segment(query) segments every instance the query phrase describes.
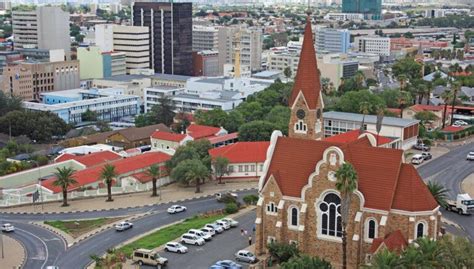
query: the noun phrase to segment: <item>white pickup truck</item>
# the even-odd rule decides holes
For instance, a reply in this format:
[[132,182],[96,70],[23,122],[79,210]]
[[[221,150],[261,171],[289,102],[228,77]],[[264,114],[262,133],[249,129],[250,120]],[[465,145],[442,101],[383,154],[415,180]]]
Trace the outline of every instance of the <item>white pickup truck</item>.
[[462,194],[458,194],[457,197],[456,201],[451,200],[447,200],[446,207],[448,211],[456,212],[461,215],[468,215],[474,212],[474,200],[466,193]]

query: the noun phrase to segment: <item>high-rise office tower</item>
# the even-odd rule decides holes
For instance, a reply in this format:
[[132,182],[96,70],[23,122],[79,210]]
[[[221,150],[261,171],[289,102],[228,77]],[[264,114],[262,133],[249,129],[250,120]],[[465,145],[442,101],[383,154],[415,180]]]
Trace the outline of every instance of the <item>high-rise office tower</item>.
[[370,19],[377,20],[381,19],[381,12],[382,0],[343,0],[342,3],[342,12],[345,13],[359,13],[364,14],[365,19]]
[[46,49],[50,50],[55,49],[64,49],[65,55],[69,57],[70,53],[69,20],[69,13],[64,11],[59,7],[53,7],[41,6],[29,11],[21,10],[16,10],[12,12],[12,24],[15,48],[31,48]]
[[320,27],[315,30],[315,38],[317,50],[316,50],[318,54],[330,52],[331,53],[347,53],[350,45],[350,32],[346,29],[338,29],[332,28]]
[[134,26],[148,26],[150,31],[151,52],[150,59],[151,65],[157,73],[184,75],[191,75],[193,67],[192,62],[192,3],[147,2],[134,2],[132,12],[132,21]]

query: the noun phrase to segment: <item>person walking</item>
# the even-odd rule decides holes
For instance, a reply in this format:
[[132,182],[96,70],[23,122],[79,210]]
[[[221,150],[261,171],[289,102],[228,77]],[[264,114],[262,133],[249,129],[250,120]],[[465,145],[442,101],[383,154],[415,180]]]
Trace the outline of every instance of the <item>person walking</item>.
[[248,240],[249,242],[249,246],[253,245],[252,244],[252,236],[249,236]]
[[242,229],[239,231],[241,232],[241,236],[244,236],[244,230]]

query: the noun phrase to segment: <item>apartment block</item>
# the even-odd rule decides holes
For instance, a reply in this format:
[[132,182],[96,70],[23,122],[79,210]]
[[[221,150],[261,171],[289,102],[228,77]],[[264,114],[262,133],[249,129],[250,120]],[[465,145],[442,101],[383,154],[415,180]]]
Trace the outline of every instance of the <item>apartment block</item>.
[[355,38],[355,42],[354,43],[356,47],[359,52],[371,53],[376,54],[382,56],[390,56],[390,38],[386,37],[366,36],[360,36]]
[[332,28],[320,27],[315,30],[316,51],[318,54],[323,53],[347,53],[350,46],[350,34],[349,30],[345,29],[338,29]]
[[28,48],[51,49],[63,49],[69,58],[70,52],[69,21],[69,13],[64,11],[59,7],[53,7],[41,6],[32,11],[18,10],[12,11],[12,24],[15,48]]
[[75,60],[74,61],[52,62],[38,62],[34,61],[16,62],[9,65],[5,68],[3,76],[3,89],[6,93],[19,96],[24,100],[40,100],[40,93],[64,90],[76,88],[80,87],[80,79],[79,74],[80,72],[79,61]]
[[218,44],[219,40],[218,33],[219,31],[217,27],[211,26],[193,25],[192,38],[192,45],[193,51],[201,51],[218,50]]
[[285,51],[277,50],[275,51],[271,51],[268,56],[268,62],[267,60],[268,70],[275,71],[279,71],[284,72],[284,70],[288,67],[290,68],[292,76],[293,78],[296,74],[297,68],[298,68],[299,58],[299,51]]
[[221,75],[223,72],[224,64],[235,64],[235,52],[237,48],[240,48],[240,64],[250,66],[252,72],[261,70],[262,54],[262,45],[263,39],[261,31],[256,28],[242,28],[234,26],[229,26],[227,27],[223,27],[219,29],[219,44],[218,48],[219,54],[219,70]]
[[122,52],[126,54],[126,73],[130,75],[130,70],[135,69],[146,69],[150,68],[150,36],[149,27],[116,25],[112,24],[100,24],[95,26],[95,39],[96,45],[100,47],[103,52],[113,51],[116,52]]
[[122,75],[126,74],[126,52],[103,52],[99,47],[91,46],[89,47],[81,47],[77,49],[77,57],[80,62],[81,68],[82,71],[80,75],[82,80],[91,79],[99,79],[118,75]]
[[193,76],[208,76],[210,77],[219,75],[218,59],[218,55],[219,55],[217,51],[201,51],[197,52],[193,52]]

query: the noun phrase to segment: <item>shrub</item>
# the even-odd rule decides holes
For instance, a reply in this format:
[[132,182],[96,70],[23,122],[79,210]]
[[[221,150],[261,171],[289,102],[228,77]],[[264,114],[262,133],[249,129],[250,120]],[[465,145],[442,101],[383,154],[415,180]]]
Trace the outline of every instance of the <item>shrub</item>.
[[251,194],[249,195],[247,195],[243,197],[243,201],[248,205],[255,205],[257,202],[259,198],[257,195]]
[[225,209],[225,213],[230,214],[232,214],[238,212],[238,205],[235,203],[227,203]]
[[274,242],[273,242],[268,245],[269,254],[270,253],[272,257],[276,258],[279,263],[283,263],[288,261],[289,260],[293,257],[299,256],[299,251],[298,247],[294,244],[289,244]]
[[281,268],[284,269],[300,268],[301,269],[331,269],[332,267],[330,263],[325,260],[318,257],[310,257],[305,255],[297,257],[293,257],[286,262],[282,264]]

